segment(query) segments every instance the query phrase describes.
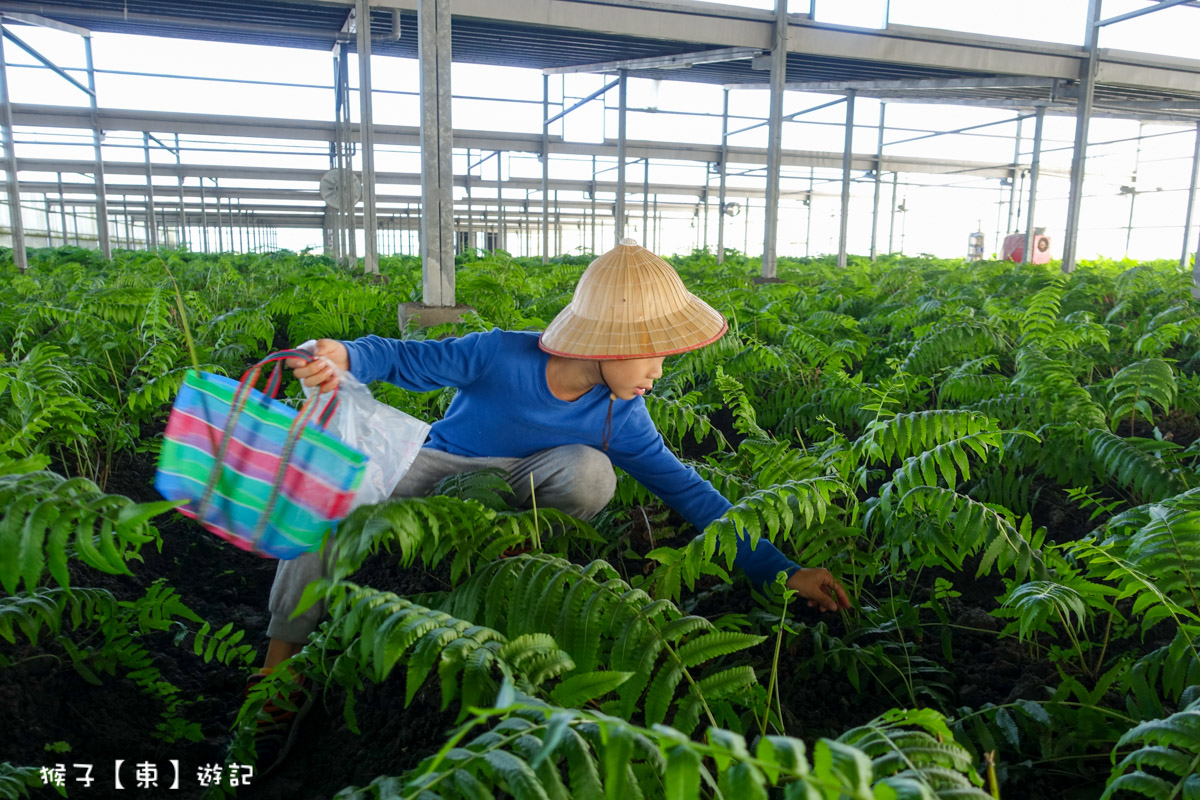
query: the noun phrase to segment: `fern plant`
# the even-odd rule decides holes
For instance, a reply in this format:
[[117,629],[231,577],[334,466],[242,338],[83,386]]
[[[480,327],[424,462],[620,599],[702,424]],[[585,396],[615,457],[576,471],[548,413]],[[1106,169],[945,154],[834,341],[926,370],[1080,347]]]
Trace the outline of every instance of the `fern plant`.
[[[1101,800],[1116,796],[1137,795],[1150,798],[1170,800],[1189,798],[1200,794],[1200,690],[1192,693],[1198,697],[1182,710],[1166,718],[1140,723],[1122,736],[1113,752],[1114,769]],[[1141,746],[1116,763],[1117,749],[1135,744]]]
[[[404,777],[378,777],[370,786],[341,792],[343,800],[396,800],[423,796],[482,797],[503,793],[516,797],[591,798],[618,797],[696,800],[702,796],[766,798],[771,787],[781,787],[787,796],[822,798],[856,797],[865,800],[890,797],[985,798],[989,795],[973,788],[977,780],[943,721],[933,711],[891,715],[846,735],[854,741],[821,739],[816,743],[810,760],[802,741],[774,735],[759,739],[753,752],[740,734],[710,727],[705,742],[695,742],[664,726],[642,728],[608,715],[545,705],[511,690],[502,691],[498,709],[480,710],[441,750]],[[491,728],[471,737],[472,732],[487,725]],[[883,776],[873,773],[877,763]]]

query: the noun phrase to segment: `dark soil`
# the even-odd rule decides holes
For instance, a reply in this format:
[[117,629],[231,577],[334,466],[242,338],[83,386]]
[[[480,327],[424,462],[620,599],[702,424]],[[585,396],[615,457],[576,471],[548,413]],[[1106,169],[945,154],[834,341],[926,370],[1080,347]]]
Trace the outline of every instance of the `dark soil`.
[[[0,655],[18,663],[0,671],[0,760],[31,767],[66,765],[66,787],[71,797],[139,797],[200,798],[205,793],[196,774],[202,765],[223,764],[232,724],[240,708],[249,667],[207,664],[192,652],[191,637],[176,647],[171,633],[153,634],[143,640],[163,678],[178,687],[187,702],[179,714],[198,726],[200,740],[166,743],[152,736],[162,717],[163,702],[144,693],[118,668],[117,675],[101,675],[102,686],[90,685],[73,668],[65,652],[44,633],[34,648],[18,633],[17,647],[0,640]],[[249,798],[328,798],[350,784],[363,785],[379,775],[399,775],[443,744],[455,717],[440,710],[440,692],[423,690],[405,710],[403,675],[381,686],[369,686],[357,701],[358,735],[350,731],[343,717],[344,695],[333,691],[313,708],[283,769],[237,794]],[[109,576],[83,567],[72,572],[73,586],[105,587],[124,599],[140,596],[154,579],[163,578],[192,610],[217,628],[229,622],[246,631],[245,641],[258,649],[256,669],[266,648],[267,602],[277,563],[234,548],[177,514],[158,518],[164,549],[144,551],[145,564],[133,564],[134,576]],[[445,588],[443,577],[399,569],[383,555],[366,565],[354,579],[385,589],[411,594]],[[106,490],[146,501],[159,499],[152,487],[153,464],[148,458],[114,471]],[[158,766],[158,787],[139,789],[134,772],[142,761]],[[76,782],[85,772],[73,764],[93,764],[91,787]],[[120,758],[124,792],[116,793],[113,763]],[[173,759],[179,762],[179,789],[169,789],[174,778]],[[46,748],[59,742],[70,746],[69,753],[55,753]],[[32,797],[59,797],[49,790],[32,790]],[[78,644],[87,635],[86,631],[71,636]]]

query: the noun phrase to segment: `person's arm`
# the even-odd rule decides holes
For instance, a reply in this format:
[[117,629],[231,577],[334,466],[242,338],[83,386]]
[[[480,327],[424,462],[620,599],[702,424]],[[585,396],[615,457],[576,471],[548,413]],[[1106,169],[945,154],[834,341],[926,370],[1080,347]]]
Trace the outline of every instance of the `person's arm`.
[[344,343],[348,352],[350,372],[362,383],[382,380],[412,391],[430,391],[450,386],[462,388],[474,382],[490,365],[499,347],[501,331],[495,330],[485,333],[473,333],[463,337],[440,340],[406,340],[385,338],[373,335]]
[[[634,413],[611,445],[609,454],[613,462],[631,475],[701,531],[733,505],[691,467],[684,465],[667,447],[661,435],[654,428],[648,414],[643,410]],[[781,553],[765,536],[752,549],[749,536],[743,535],[738,537],[734,562],[756,586],[771,582],[780,571],[786,572],[789,578],[802,568]]]
[[[682,464],[667,447],[643,407],[634,413],[615,439],[610,449],[611,460],[678,511],[701,531],[733,505],[692,468]],[[743,532],[738,538],[734,564],[743,570],[752,582],[760,587],[773,581],[781,570],[789,576],[785,584],[806,600],[809,607],[819,607],[822,612],[851,608],[851,603],[844,589],[828,569],[820,567],[800,567],[785,556],[767,538],[761,538],[752,550],[750,540]]]

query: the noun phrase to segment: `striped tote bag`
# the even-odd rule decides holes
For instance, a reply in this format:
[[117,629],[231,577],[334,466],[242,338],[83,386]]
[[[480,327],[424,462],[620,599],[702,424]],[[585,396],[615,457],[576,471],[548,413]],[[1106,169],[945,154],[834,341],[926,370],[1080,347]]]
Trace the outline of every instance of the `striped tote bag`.
[[[169,417],[155,480],[155,487],[166,499],[187,501],[177,510],[201,523],[206,529],[242,548],[270,558],[289,559],[318,548],[325,534],[346,515],[361,484],[367,457],[323,429],[336,409],[337,393],[313,395],[299,411],[273,398],[280,384],[283,359],[296,357],[313,360],[305,350],[275,352],[246,371],[239,382],[208,372],[188,371]],[[263,366],[274,363],[265,393],[254,389]]]

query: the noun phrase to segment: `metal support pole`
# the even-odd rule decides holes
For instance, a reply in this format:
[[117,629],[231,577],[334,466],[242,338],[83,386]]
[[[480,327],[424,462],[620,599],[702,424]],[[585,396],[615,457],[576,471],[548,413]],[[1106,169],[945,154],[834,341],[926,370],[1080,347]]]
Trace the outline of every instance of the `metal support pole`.
[[1016,232],[1020,222],[1018,210],[1018,181],[1021,175],[1020,160],[1020,152],[1023,141],[1023,127],[1024,117],[1019,115],[1017,119],[1017,128],[1014,146],[1014,156],[1012,164],[1011,182],[1009,196],[1008,228],[1006,233]]
[[109,230],[105,180],[101,148],[101,134],[98,118],[98,108],[91,36],[84,36],[84,45],[93,139],[93,148],[95,167],[94,173],[95,211],[99,245],[102,256],[106,259],[111,259],[111,243]]
[[854,117],[855,92],[851,90],[846,95],[846,114],[844,147],[842,163],[842,181],[839,232],[839,248],[837,262],[838,267],[847,267],[847,250],[851,165]]
[[179,209],[178,232],[178,246],[190,246],[187,240],[186,212],[184,197],[184,182],[181,159],[181,152],[179,135],[175,134],[174,139],[177,168],[177,180]]
[[724,89],[723,95],[722,126],[720,164],[718,208],[717,253],[717,264],[723,264],[725,253],[725,219],[728,149],[728,139],[729,89]]
[[650,246],[650,240],[648,235],[649,225],[649,157],[643,160],[644,167],[643,172],[643,206],[642,242],[643,246]]
[[[1200,121],[1196,127],[1196,137],[1190,181],[1187,199],[1180,264],[1180,270],[1188,268],[1190,230],[1193,213],[1195,196],[1200,168]],[[1200,285],[1193,287],[1194,294]],[[1200,266],[1200,259],[1197,259],[1197,265]]]
[[874,174],[873,201],[870,258],[872,262],[877,261],[877,243],[878,221],[881,190],[882,160],[884,141],[886,104],[881,102],[880,107],[877,148]]
[[143,134],[146,180],[146,213],[147,247],[151,249],[158,249],[158,235],[155,217],[156,213],[154,204],[149,134],[144,130]]
[[421,251],[423,279],[423,302],[430,306],[454,306],[455,299],[451,90],[451,17],[449,0],[418,0],[418,53],[420,74],[422,181]]
[[549,193],[548,188],[549,166],[548,141],[549,137],[549,85],[549,75],[543,74],[543,96],[542,100],[543,120],[541,160],[542,171],[541,176],[542,222],[542,263],[546,264],[549,260]]
[[472,153],[470,148],[468,148],[466,161],[467,165],[467,169],[464,180],[466,199],[467,212],[466,227],[468,247],[473,250],[476,248],[474,233],[473,209],[471,191],[471,157]]
[[1077,243],[1083,196],[1083,186],[1087,152],[1088,136],[1098,62],[1098,40],[1101,0],[1089,0],[1084,45],[1086,52],[1080,71],[1080,84],[1077,107],[1075,136],[1071,167],[1067,217],[1064,235],[1064,250],[1061,268],[1063,272],[1073,272],[1075,267]]
[[503,151],[496,151],[496,172],[498,215],[497,235],[498,248],[505,252],[509,252],[507,240],[507,218],[504,200],[502,167]]
[[374,154],[374,139],[371,68],[371,23],[369,0],[357,0],[357,48],[359,69],[360,129],[364,219],[364,271],[368,274],[379,274],[378,255]]
[[889,228],[888,247],[889,254],[895,252],[893,244],[894,240],[896,205],[898,177],[898,173],[893,171],[893,176],[891,196],[891,211]]
[[787,0],[775,0],[775,23],[771,58],[766,189],[764,212],[764,243],[761,265],[763,278],[772,279],[776,277],[776,256],[781,175],[782,125],[782,111],[786,80],[788,23],[787,12]]
[[1138,173],[1140,169],[1140,161],[1142,149],[1144,129],[1144,122],[1139,122],[1139,131],[1135,153],[1135,164],[1131,179],[1131,187],[1127,229],[1124,257],[1128,258],[1132,234],[1136,198],[1138,194],[1137,187]]
[[1039,105],[1036,110],[1034,141],[1030,172],[1030,183],[1025,241],[1023,252],[1023,263],[1032,263],[1032,256],[1034,241],[1034,226],[1038,178],[1039,174],[1045,112],[1045,106]]
[[[589,252],[595,256],[596,250],[596,157],[593,153],[592,158],[592,175],[590,192],[591,216],[591,243]],[[1198,141],[1200,141],[1200,133],[1198,133]],[[1185,242],[1187,237],[1185,236]]]
[[66,205],[61,172],[56,174],[57,188],[60,210],[60,222],[64,247],[68,245],[67,238]]
[[10,98],[7,77],[7,66],[3,49],[3,28],[0,24],[0,125],[3,141],[6,178],[6,188],[12,238],[13,262],[20,271],[26,270],[28,265],[21,207]]
[[627,85],[627,70],[620,70],[618,88],[619,103],[618,110],[618,137],[617,180],[615,210],[615,225],[614,230],[616,242],[618,245],[624,236],[625,212],[625,173],[626,139]]
[[222,225],[221,208],[219,189],[219,180],[214,178],[214,194],[216,217],[216,227],[218,243],[218,252],[224,252],[224,237]]
[[209,239],[206,200],[204,189],[204,177],[198,178],[199,186],[199,191],[201,207],[202,244],[204,253],[209,252]]
[[[131,223],[128,206],[128,200],[126,195],[122,194],[122,205],[125,239],[125,249],[132,250],[132,240]],[[64,221],[64,247],[66,243],[65,226]]]
[[811,227],[813,212],[813,207],[815,179],[815,168],[809,167],[809,188],[808,197],[805,203],[807,207],[805,239],[805,256],[809,257],[811,254],[810,241],[811,243]]

